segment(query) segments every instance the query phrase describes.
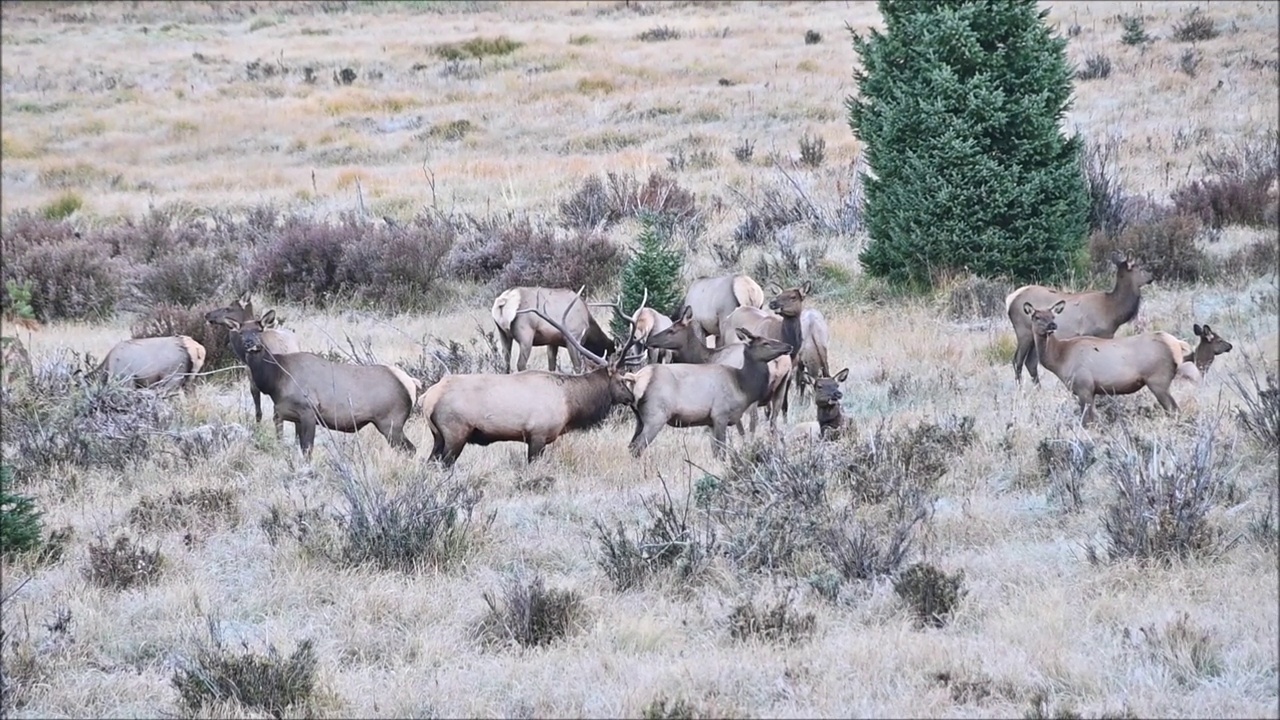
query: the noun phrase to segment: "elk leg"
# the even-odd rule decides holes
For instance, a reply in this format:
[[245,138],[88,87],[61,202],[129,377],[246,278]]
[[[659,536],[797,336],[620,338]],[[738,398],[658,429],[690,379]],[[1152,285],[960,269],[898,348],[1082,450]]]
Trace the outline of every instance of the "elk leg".
[[511,363],[512,337],[508,332],[499,327],[499,334],[503,350],[504,372],[508,374],[511,372]]
[[713,440],[713,456],[719,458],[723,457],[728,446],[727,435],[727,422],[720,420],[713,420],[712,428]]
[[434,424],[429,418],[428,423],[433,439],[433,447],[428,459],[433,460],[443,460],[446,445],[444,437],[439,427]]
[[301,418],[294,423],[299,445],[302,453],[305,459],[310,460],[316,429],[316,419],[304,413]]
[[[758,426],[759,404],[753,404],[748,411],[749,417],[750,432],[754,435],[757,430]],[[714,425],[713,427],[713,436],[714,434]]]
[[1016,347],[1013,362],[1016,383],[1021,385],[1022,381],[1022,374],[1023,366],[1027,360],[1028,356],[1028,350],[1034,350],[1034,339],[1029,341],[1019,333],[1016,333]]
[[629,450],[633,456],[638,457],[643,451],[653,440],[666,424],[659,418],[650,418],[646,420],[639,420],[636,433],[629,446]]
[[1025,359],[1025,367],[1034,385],[1040,385],[1040,380],[1038,374],[1038,370],[1039,366],[1037,349],[1034,340],[1031,343]]
[[1164,410],[1171,413],[1176,413],[1179,409],[1178,405],[1169,391],[1168,385],[1164,385],[1158,389],[1155,384],[1148,384],[1148,387],[1156,397],[1159,403]]
[[404,433],[404,422],[397,423],[393,421],[390,425],[385,425],[381,422],[375,422],[375,426],[393,448],[411,454],[416,452],[416,448],[411,441],[408,440]]
[[543,452],[547,444],[546,440],[541,437],[530,437],[527,441],[527,463],[533,463]]
[[526,370],[533,346],[534,336],[533,331],[524,323],[519,323],[513,335],[514,340],[519,346],[519,355],[517,361],[517,370],[522,371]]
[[254,406],[255,412],[255,422],[260,423],[263,416],[261,406],[261,392],[250,376],[250,391]]
[[275,434],[277,441],[282,441],[284,420],[280,415],[278,410],[273,407],[273,423],[275,430]]
[[558,355],[559,347],[553,344],[546,346],[546,350],[548,362],[548,370],[551,372],[557,372],[558,366]]

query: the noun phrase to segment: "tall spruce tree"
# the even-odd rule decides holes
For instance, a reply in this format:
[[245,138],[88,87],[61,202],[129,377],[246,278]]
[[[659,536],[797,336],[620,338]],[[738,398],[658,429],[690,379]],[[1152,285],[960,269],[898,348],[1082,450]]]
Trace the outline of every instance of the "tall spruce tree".
[[866,180],[866,212],[870,242],[859,258],[868,273],[901,284],[927,286],[936,271],[967,269],[984,277],[1007,276],[1019,281],[1051,281],[1069,269],[1085,238],[1088,197],[1079,162],[1082,145],[1079,136],[1065,137],[1058,126],[1071,104],[1073,70],[1065,59],[1066,40],[1050,31],[1034,0],[879,0],[886,29],[852,37],[864,67],[853,72],[860,93],[846,101],[851,129],[866,143],[867,161],[875,177]]
[[[621,280],[621,307],[628,316],[636,311],[648,290],[647,306],[665,315],[670,315],[681,300],[679,283],[682,266],[682,258],[678,251],[668,247],[665,235],[653,217],[642,217],[642,229],[638,239],[639,247],[623,269]],[[611,330],[620,347],[631,332],[626,317],[615,316],[611,324]]]

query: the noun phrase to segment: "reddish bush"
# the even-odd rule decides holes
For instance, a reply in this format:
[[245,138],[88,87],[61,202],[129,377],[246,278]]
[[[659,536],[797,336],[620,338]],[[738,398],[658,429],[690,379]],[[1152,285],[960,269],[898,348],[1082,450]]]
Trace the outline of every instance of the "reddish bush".
[[365,229],[351,217],[345,217],[336,225],[296,218],[288,219],[270,243],[258,249],[253,262],[251,273],[253,284],[260,291],[278,298],[301,303],[326,304],[340,294],[343,255],[346,247],[358,245],[364,239]]
[[1195,244],[1203,229],[1198,219],[1177,213],[1167,206],[1147,205],[1132,215],[1119,235],[1113,238],[1104,229],[1091,233],[1089,240],[1089,249],[1094,271],[1108,275],[1111,271],[1110,255],[1116,250],[1130,253],[1152,272],[1156,281],[1167,280],[1193,282],[1210,277],[1215,273],[1215,266],[1211,258]]
[[113,314],[122,296],[124,267],[121,263],[109,257],[104,246],[73,238],[69,240],[31,245],[24,251],[5,255],[3,279],[28,284],[31,294],[30,304],[38,320],[105,318]]
[[531,242],[514,248],[512,259],[498,278],[502,287],[525,286],[538,286],[577,289],[584,285],[590,290],[598,291],[614,286],[625,259],[620,249],[601,233],[578,233],[567,239],[556,239],[550,232],[538,234]]
[[394,310],[421,310],[434,306],[440,298],[438,283],[443,273],[444,259],[454,244],[456,233],[453,227],[446,219],[433,216],[419,216],[411,227],[399,228],[376,226],[370,229],[358,243],[346,247],[341,266],[341,283],[344,294],[361,301]]

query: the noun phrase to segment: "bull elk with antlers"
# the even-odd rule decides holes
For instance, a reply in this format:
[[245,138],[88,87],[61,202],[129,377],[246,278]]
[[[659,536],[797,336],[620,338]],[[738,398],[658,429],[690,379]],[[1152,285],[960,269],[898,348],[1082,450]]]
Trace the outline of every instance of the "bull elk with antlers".
[[[246,292],[228,306],[207,311],[204,317],[207,323],[225,325],[224,320],[231,319],[240,324],[242,330],[254,329],[260,332],[261,343],[274,355],[300,352],[301,348],[296,335],[288,329],[276,327],[277,319],[274,310],[269,310],[260,318],[255,317],[250,293]],[[262,422],[261,392],[251,371],[249,377],[249,387],[255,411],[255,422]],[[242,334],[231,333],[229,337],[229,344],[236,358],[247,365],[247,358]],[[283,420],[273,410],[273,423],[277,440],[283,436]]]
[[[587,306],[581,299],[582,288],[576,293],[567,289],[532,287],[516,287],[505,291],[496,298],[491,309],[491,316],[500,334],[506,372],[510,373],[510,358],[513,341],[520,347],[516,370],[526,371],[532,347],[544,345],[547,349],[549,370],[555,372],[558,368],[557,356],[559,348],[564,347],[568,350],[573,368],[579,373],[583,368],[579,348],[584,348],[596,356],[602,356],[616,351],[616,345],[591,315]],[[543,314],[563,317],[560,324],[547,322]],[[541,308],[543,313],[524,312],[534,308]]]
[[434,437],[432,458],[452,467],[467,444],[486,446],[495,442],[511,441],[527,443],[527,462],[533,462],[551,442],[567,432],[595,427],[607,417],[614,404],[629,404],[634,400],[630,386],[623,381],[622,361],[635,342],[633,333],[623,351],[609,361],[579,343],[572,330],[563,324],[572,307],[572,303],[563,309],[561,321],[557,322],[540,307],[522,309],[520,313],[535,316],[566,340],[579,356],[598,367],[582,375],[562,375],[547,371],[530,370],[509,374],[469,374],[447,375],[426,390],[421,403]]
[[265,332],[258,323],[241,323],[231,318],[222,318],[221,323],[229,328],[234,342],[243,347],[247,364],[256,386],[273,400],[273,419],[293,422],[301,453],[310,459],[317,425],[339,432],[354,433],[372,423],[394,448],[412,454],[417,450],[404,434],[405,425],[411,413],[419,383],[398,367],[391,365],[362,365],[334,362],[310,352],[274,353],[263,340]]
[[1158,331],[1120,338],[1102,338],[1090,336],[1080,336],[1064,339],[1056,338],[1056,319],[1066,310],[1067,302],[1059,299],[1051,308],[1037,309],[1029,302],[1023,303],[1023,312],[1032,322],[1040,362],[1066,385],[1076,397],[1083,412],[1082,424],[1089,424],[1095,416],[1094,399],[1097,394],[1121,395],[1134,393],[1145,387],[1149,388],[1165,411],[1175,412],[1179,407],[1168,390],[1183,360],[1183,343],[1168,333]]
[[1037,350],[1031,318],[1021,311],[1024,303],[1030,302],[1034,307],[1047,308],[1062,300],[1064,309],[1055,321],[1058,328],[1055,332],[1059,339],[1081,336],[1112,338],[1119,327],[1133,319],[1139,310],[1141,288],[1153,280],[1152,273],[1120,252],[1114,252],[1110,258],[1116,269],[1116,277],[1113,289],[1107,292],[1066,293],[1037,285],[1029,285],[1018,288],[1006,297],[1006,310],[1018,341],[1013,360],[1016,381],[1020,384],[1022,369],[1024,365],[1034,384],[1039,384]]

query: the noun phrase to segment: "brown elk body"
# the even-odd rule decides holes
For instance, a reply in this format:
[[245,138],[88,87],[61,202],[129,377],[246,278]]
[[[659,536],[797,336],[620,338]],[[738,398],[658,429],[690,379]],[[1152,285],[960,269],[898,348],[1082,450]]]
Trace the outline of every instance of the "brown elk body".
[[[252,328],[261,332],[261,341],[268,350],[277,355],[300,352],[301,348],[297,337],[292,331],[278,327],[273,327],[277,321],[274,311],[270,310],[260,319],[255,317],[250,294],[247,292],[227,306],[208,311],[204,316],[207,323],[214,324],[224,324],[223,319],[231,319],[241,324],[242,329]],[[261,406],[261,391],[254,381],[253,374],[249,372],[249,387],[255,411],[255,422],[261,422],[263,416]],[[247,365],[246,355],[242,335],[230,334],[229,344],[236,358]],[[283,436],[283,421],[273,413],[273,423],[277,439]]]
[[802,399],[808,386],[814,378],[830,378],[828,357],[829,339],[830,334],[828,325],[821,311],[813,308],[805,308],[800,314],[801,336],[801,346],[797,358],[797,367],[794,374],[796,390]]
[[695,321],[700,325],[705,336],[716,338],[713,346],[718,347],[734,342],[732,331],[727,338],[721,336],[723,321],[738,307],[763,308],[765,303],[764,290],[748,275],[740,274],[700,278],[691,283],[680,307],[692,307]]
[[511,371],[510,358],[513,341],[519,348],[517,370],[526,371],[532,347],[544,345],[547,349],[549,371],[556,372],[558,349],[563,347],[568,350],[573,368],[580,372],[582,368],[581,354],[560,330],[536,313],[522,312],[537,308],[547,315],[563,318],[561,323],[573,340],[580,339],[579,344],[597,356],[613,353],[617,346],[590,314],[587,304],[581,300],[580,294],[568,289],[531,287],[515,287],[504,292],[496,298],[491,309],[491,316],[497,327],[502,343],[506,373]]
[[[800,365],[798,356],[803,344],[803,330],[800,317],[804,309],[803,304],[812,287],[807,281],[803,286],[784,290],[779,289],[778,294],[770,301],[768,310],[745,307],[736,308],[723,322],[723,333],[730,338],[737,329],[746,329],[757,335],[771,338],[786,343],[792,347],[790,373],[794,374]],[[776,407],[784,417],[789,409],[790,374],[777,392],[781,396],[775,406],[771,401],[771,407]]]
[[846,367],[831,377],[810,375],[808,381],[814,385],[814,399],[817,416],[817,421],[802,423],[797,426],[800,434],[814,440],[838,438],[843,430],[844,418],[841,402],[843,395],[840,385],[847,379],[849,371]]
[[[743,367],[745,345],[741,343],[728,344],[714,350],[708,347],[701,325],[694,320],[691,307],[686,306],[680,317],[665,330],[650,335],[649,346],[671,353],[673,363],[701,364],[715,363],[737,368]],[[789,357],[778,357],[768,363],[770,380],[769,391],[764,404],[772,427],[776,427],[776,421],[783,397],[778,390],[793,368]],[[754,405],[750,408],[752,432],[757,428],[758,408]],[[740,434],[745,436],[745,431],[741,423],[736,423]]]
[[645,347],[649,363],[666,362],[672,362],[672,355],[671,351],[652,347],[648,342],[650,337],[667,329],[673,324],[671,318],[648,307],[643,307],[632,315],[633,334],[632,338],[636,341],[636,345]]
[[[527,443],[527,462],[533,462],[550,443],[566,432],[596,427],[607,417],[614,404],[629,404],[634,400],[630,387],[624,380],[620,366],[634,341],[628,342],[622,353],[608,361],[583,346],[567,331],[565,335],[581,356],[598,367],[582,375],[560,375],[548,371],[528,370],[510,374],[482,374],[448,375],[427,389],[420,402],[434,437],[431,457],[451,467],[468,444],[486,446],[495,442],[512,441]],[[551,325],[563,327],[536,307],[526,311]]]
[[625,377],[632,382],[636,428],[629,446],[632,456],[639,456],[664,427],[711,426],[713,438],[713,452],[720,457],[724,452],[728,427],[738,422],[748,407],[765,399],[769,388],[768,362],[791,352],[789,344],[768,338],[756,336],[747,330],[740,329],[735,333],[745,344],[743,368],[735,368],[719,364],[669,364],[649,365]]
[[108,380],[128,382],[138,388],[157,386],[164,388],[183,388],[189,393],[194,389],[189,379],[203,367],[207,349],[188,335],[131,339],[118,342],[108,353],[101,364],[94,371],[94,376],[105,376]]
[[1036,309],[1028,302],[1023,304],[1023,311],[1032,321],[1040,362],[1064,383],[1076,397],[1083,412],[1082,423],[1087,424],[1095,417],[1094,400],[1097,394],[1119,395],[1132,394],[1147,386],[1165,411],[1174,412],[1179,408],[1169,391],[1183,357],[1181,341],[1166,332],[1151,332],[1120,338],[1101,338],[1085,335],[1061,340],[1056,337],[1056,319],[1066,309],[1066,301],[1059,300],[1049,309]]
[[258,388],[273,401],[273,418],[293,423],[300,448],[305,457],[310,458],[317,425],[339,432],[354,433],[372,423],[394,448],[412,454],[416,449],[404,434],[405,425],[411,413],[418,383],[401,369],[390,365],[360,365],[334,362],[310,352],[274,354],[263,342],[264,331],[257,327],[227,318],[222,321],[243,344],[248,367]]
[[1058,328],[1055,334],[1061,339],[1079,336],[1092,336],[1102,338],[1112,338],[1119,327],[1135,317],[1139,309],[1141,288],[1152,281],[1152,273],[1122,253],[1115,252],[1111,257],[1117,273],[1113,290],[1105,292],[1066,293],[1037,285],[1022,286],[1006,297],[1006,311],[1015,333],[1017,344],[1013,361],[1016,381],[1020,384],[1024,365],[1034,384],[1039,384],[1037,350],[1030,318],[1022,312],[1023,303],[1030,302],[1034,307],[1043,308],[1049,307],[1060,301],[1065,302],[1065,309],[1056,321]]

